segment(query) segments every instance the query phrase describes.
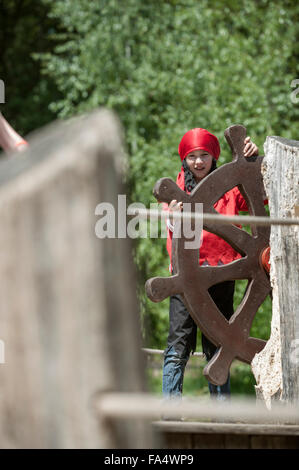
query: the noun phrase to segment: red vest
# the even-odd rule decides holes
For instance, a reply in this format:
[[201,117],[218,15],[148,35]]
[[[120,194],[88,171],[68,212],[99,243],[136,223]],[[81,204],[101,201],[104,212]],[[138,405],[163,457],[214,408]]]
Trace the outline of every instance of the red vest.
[[[223,264],[227,264],[237,259],[241,258],[241,255],[236,251],[224,240],[213,233],[203,230],[202,233],[202,243],[199,252],[200,252],[199,261],[201,266],[205,260],[212,266],[216,266],[220,260]],[[245,200],[236,186],[222,196],[214,205],[215,210],[221,214],[226,215],[238,215],[239,211],[249,211]],[[172,233],[168,228],[167,239],[167,249],[171,262],[172,242]],[[184,191],[184,174],[183,169],[178,175],[176,183]],[[168,210],[168,204],[163,203],[163,209]],[[238,225],[236,226],[240,227],[242,226]]]

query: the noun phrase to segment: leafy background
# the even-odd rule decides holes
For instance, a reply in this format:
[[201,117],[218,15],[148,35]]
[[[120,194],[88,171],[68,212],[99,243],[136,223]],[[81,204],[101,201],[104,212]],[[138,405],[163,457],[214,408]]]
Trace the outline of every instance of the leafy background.
[[[50,0],[9,0],[0,2],[0,77],[6,83],[6,104],[1,107],[4,115],[20,133],[25,134],[55,119],[64,119],[103,106],[117,111],[124,127],[129,166],[127,177],[128,200],[141,202],[147,206],[155,202],[152,191],[155,181],[164,175],[175,179],[180,166],[177,148],[181,136],[191,127],[206,127],[218,136],[222,149],[220,165],[230,160],[231,155],[223,135],[224,129],[235,123],[241,123],[247,127],[248,133],[262,150],[267,134],[297,139],[299,106],[291,101],[291,82],[298,77],[298,27],[296,21],[299,11],[298,1],[240,0],[167,0],[128,0],[124,1]],[[164,349],[166,343],[168,328],[168,300],[158,304],[151,303],[144,294],[144,283],[150,276],[168,276],[168,262],[164,239],[136,239],[133,256],[139,273],[138,301],[140,305],[145,346]],[[233,393],[254,393],[254,380],[248,366],[235,362],[232,375]],[[270,337],[271,302],[268,298],[259,310],[252,328],[252,335],[264,338]],[[185,393],[207,393],[207,387],[198,364],[195,376],[186,372]],[[149,373],[150,387],[160,393],[161,377],[154,370]],[[235,306],[241,301],[246,281],[239,281],[236,287]],[[200,332],[197,344],[200,350]]]

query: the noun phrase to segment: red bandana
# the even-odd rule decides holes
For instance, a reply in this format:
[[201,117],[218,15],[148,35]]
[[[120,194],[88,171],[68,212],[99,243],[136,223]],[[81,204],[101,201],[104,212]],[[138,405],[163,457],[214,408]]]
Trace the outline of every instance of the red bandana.
[[201,128],[194,128],[185,133],[180,143],[178,148],[178,152],[182,161],[192,151],[201,149],[206,151],[212,155],[216,160],[219,158],[220,152],[220,146],[217,137],[212,134],[205,129]]

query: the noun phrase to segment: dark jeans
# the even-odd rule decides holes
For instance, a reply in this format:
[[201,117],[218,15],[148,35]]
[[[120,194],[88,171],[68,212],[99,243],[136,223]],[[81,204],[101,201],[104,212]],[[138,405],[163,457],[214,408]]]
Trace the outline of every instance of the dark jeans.
[[[167,347],[164,353],[163,378],[163,393],[165,397],[174,396],[178,397],[182,395],[184,371],[191,351],[195,351],[196,347],[197,326],[187,310],[180,295],[170,296],[169,321],[169,331]],[[209,293],[217,306],[224,316],[229,319],[233,313],[234,281],[227,281],[213,286],[209,289]],[[221,386],[215,386],[209,382],[209,389],[211,396],[221,399],[228,398],[230,394],[230,379],[229,376],[227,382]],[[202,334],[202,345],[203,351],[208,361],[212,358],[218,348]]]

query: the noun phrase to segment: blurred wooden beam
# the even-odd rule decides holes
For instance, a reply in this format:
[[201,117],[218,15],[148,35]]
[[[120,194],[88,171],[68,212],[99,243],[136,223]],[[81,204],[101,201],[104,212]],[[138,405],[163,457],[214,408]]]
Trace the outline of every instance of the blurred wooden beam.
[[112,427],[95,415],[93,404],[95,395],[104,391],[144,391],[144,369],[136,294],[135,274],[129,239],[98,239],[95,233],[96,216],[95,209],[100,202],[108,202],[117,207],[117,197],[124,192],[121,173],[125,163],[121,127],[115,115],[103,109],[91,114],[65,122],[58,121],[29,137],[29,148],[25,152],[11,155],[0,162],[0,216],[1,220],[0,241],[1,250],[0,271],[0,337],[5,343],[5,364],[0,364],[0,447],[39,448],[143,447],[152,441],[147,430],[142,424],[138,428],[127,423]]

